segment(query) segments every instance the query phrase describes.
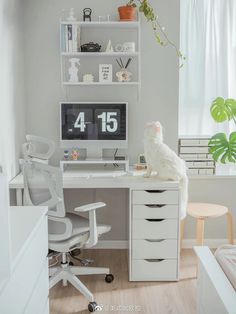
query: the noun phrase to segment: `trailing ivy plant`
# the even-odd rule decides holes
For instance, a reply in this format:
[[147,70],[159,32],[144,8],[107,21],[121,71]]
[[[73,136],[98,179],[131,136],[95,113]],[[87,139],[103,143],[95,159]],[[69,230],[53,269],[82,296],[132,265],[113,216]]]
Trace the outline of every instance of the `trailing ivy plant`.
[[[209,151],[212,155],[214,160],[220,162],[224,164],[228,162],[236,163],[236,132],[234,131],[229,135],[229,139],[225,133],[217,133],[210,139],[209,144]],[[222,97],[218,97],[213,101],[210,109],[212,117],[216,122],[220,123],[233,120],[236,126],[236,100],[232,99],[227,99],[225,101]]]
[[148,0],[129,0],[126,6],[130,6],[137,7],[140,13],[144,13],[143,14],[148,22],[150,22],[154,33],[155,38],[158,44],[162,45],[160,46],[165,46],[170,45],[175,49],[176,53],[179,58],[181,63],[180,66],[181,67],[183,66],[183,62],[185,58],[174,42],[170,40],[164,28],[159,21],[158,16],[154,11],[153,7],[149,4]]

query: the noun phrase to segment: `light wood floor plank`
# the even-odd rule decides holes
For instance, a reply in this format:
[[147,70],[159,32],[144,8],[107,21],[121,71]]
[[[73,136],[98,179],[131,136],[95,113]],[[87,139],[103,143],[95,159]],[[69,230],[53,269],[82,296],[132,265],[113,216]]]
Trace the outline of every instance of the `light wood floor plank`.
[[[111,271],[115,277],[115,281],[110,284],[105,283],[103,276],[81,276],[83,283],[94,293],[96,302],[104,306],[102,313],[113,313],[122,314],[129,313],[152,314],[196,314],[196,258],[192,250],[182,250],[181,259],[180,282],[128,282],[128,256],[126,250],[89,250],[83,252],[81,256],[85,256],[94,260],[93,266],[102,266],[110,267]],[[69,284],[64,288],[60,283],[50,290],[50,314],[82,314],[89,313],[87,309],[88,302],[78,291]],[[136,310],[131,311],[126,307],[136,305]]]

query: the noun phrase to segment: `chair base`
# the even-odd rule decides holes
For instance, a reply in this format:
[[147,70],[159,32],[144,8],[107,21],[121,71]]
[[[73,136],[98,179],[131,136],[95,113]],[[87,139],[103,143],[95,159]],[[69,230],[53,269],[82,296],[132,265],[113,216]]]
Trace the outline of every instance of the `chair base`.
[[56,285],[59,281],[62,281],[63,286],[67,286],[67,282],[69,282],[79,291],[91,302],[94,302],[94,297],[93,295],[77,276],[82,275],[92,275],[99,274],[110,275],[110,271],[109,268],[95,267],[74,266],[70,266],[68,261],[66,259],[66,255],[64,252],[62,255],[62,261],[61,265],[57,267],[53,267],[49,268],[49,274],[50,278],[49,283],[49,287],[51,288]]

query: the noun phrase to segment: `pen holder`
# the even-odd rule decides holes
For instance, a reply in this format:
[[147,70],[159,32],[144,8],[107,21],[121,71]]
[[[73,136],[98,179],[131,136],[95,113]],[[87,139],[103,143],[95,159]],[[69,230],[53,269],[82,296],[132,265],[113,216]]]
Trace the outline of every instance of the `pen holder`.
[[116,73],[116,75],[119,83],[120,82],[129,82],[131,79],[132,73],[128,71],[124,68],[122,69]]

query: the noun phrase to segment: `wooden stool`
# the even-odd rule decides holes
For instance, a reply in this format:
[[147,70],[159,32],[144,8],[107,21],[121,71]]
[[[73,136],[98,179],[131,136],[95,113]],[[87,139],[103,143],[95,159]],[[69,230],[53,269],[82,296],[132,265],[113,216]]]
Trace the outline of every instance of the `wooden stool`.
[[[225,215],[227,215],[228,228],[227,232],[229,244],[233,244],[234,240],[233,233],[233,220],[232,215],[230,211],[227,207],[220,205],[216,204],[204,203],[189,203],[188,206],[187,211],[188,215],[189,215],[197,219],[197,233],[196,237],[197,245],[198,245],[202,246],[204,241],[204,229],[205,219],[210,218],[216,218]],[[181,238],[183,235],[184,222],[182,222]]]

